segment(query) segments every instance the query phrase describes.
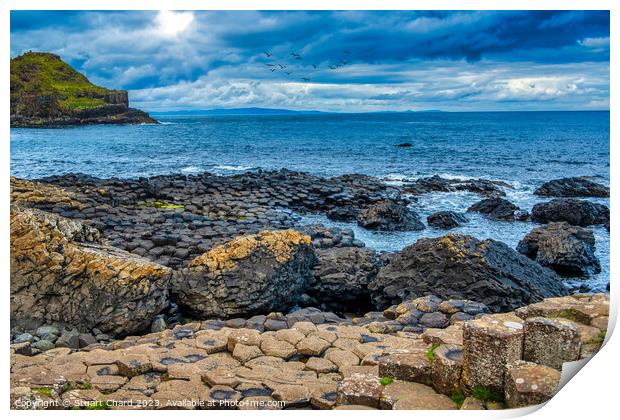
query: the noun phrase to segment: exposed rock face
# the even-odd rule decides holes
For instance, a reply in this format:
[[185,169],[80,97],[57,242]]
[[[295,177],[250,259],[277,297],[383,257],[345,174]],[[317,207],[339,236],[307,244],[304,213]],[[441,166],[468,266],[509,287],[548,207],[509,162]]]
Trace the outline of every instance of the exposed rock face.
[[421,239],[394,255],[388,264],[380,270],[376,278],[369,286],[374,303],[380,307],[399,302],[406,298],[434,294],[443,299],[464,298],[487,304],[493,311],[509,310],[525,304],[539,301],[546,297],[563,295],[568,293],[558,276],[550,270],[543,267],[520,254],[501,242],[488,239],[483,241],[467,235],[447,235],[442,237]]
[[405,204],[392,201],[382,201],[375,204],[372,204],[361,210],[357,216],[357,221],[360,226],[370,230],[393,231],[424,230],[424,226],[416,212],[408,208]]
[[528,219],[528,213],[522,210],[517,206],[505,199],[499,198],[490,198],[479,201],[468,208],[467,212],[477,212],[482,214],[491,219],[509,221],[518,220],[522,221]]
[[171,270],[115,248],[99,244],[99,232],[76,221],[36,210],[11,207],[11,321],[15,326],[23,323],[60,321],[85,329],[95,328],[112,335],[124,335],[141,331],[148,327],[153,317],[168,305],[168,286]]
[[428,225],[436,228],[443,229],[449,229],[457,227],[469,221],[466,217],[460,214],[453,211],[439,211],[428,216],[427,221]]
[[571,177],[548,181],[534,191],[535,195],[550,197],[609,197],[609,188],[603,185],[596,183],[585,177]]
[[327,309],[341,311],[353,311],[357,312],[361,309],[370,309],[370,293],[367,286],[375,277],[382,265],[382,261],[378,253],[370,249],[349,247],[347,248],[334,248],[317,251],[318,263],[313,270],[313,281],[310,287],[306,292],[313,300],[313,306],[323,306]]
[[519,242],[516,250],[543,265],[552,269],[561,275],[572,276],[587,276],[601,271],[600,262],[594,253],[595,249],[595,238],[591,230],[571,225],[565,222],[551,223],[545,226],[534,229]]
[[264,231],[257,234],[239,237],[213,249],[194,259],[188,267],[175,274],[172,284],[171,293],[177,303],[191,313],[203,317],[231,317],[287,310],[296,304],[303,292],[311,282],[312,275],[311,271],[317,260],[309,236],[290,229],[278,231]]
[[422,178],[415,181],[404,186],[405,190],[414,194],[423,194],[433,192],[444,192],[467,191],[490,197],[501,197],[506,195],[500,187],[510,188],[509,184],[499,181],[493,181],[482,179],[449,179],[443,178],[435,174],[434,176],[426,178]]
[[28,127],[95,124],[118,124],[157,123],[147,113],[129,107],[127,91],[111,90],[94,85],[83,75],[76,71],[54,54],[46,53],[28,52],[11,60],[11,126]]
[[609,208],[604,205],[584,200],[580,200],[569,198],[558,198],[545,203],[540,203],[535,205],[532,210],[532,221],[541,223],[558,222],[565,221],[572,225],[585,227],[591,225],[610,223],[610,215]]

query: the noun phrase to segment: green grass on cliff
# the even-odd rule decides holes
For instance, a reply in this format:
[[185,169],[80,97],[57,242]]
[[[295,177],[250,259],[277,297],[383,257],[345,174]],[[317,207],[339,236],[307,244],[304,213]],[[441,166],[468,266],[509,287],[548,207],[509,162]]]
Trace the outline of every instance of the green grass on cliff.
[[19,100],[21,96],[25,96],[35,94],[39,96],[43,95],[56,96],[60,107],[69,110],[76,110],[97,107],[106,104],[101,97],[113,91],[93,84],[83,75],[64,62],[56,55],[48,53],[28,52],[20,56],[13,58],[10,65],[11,99]]

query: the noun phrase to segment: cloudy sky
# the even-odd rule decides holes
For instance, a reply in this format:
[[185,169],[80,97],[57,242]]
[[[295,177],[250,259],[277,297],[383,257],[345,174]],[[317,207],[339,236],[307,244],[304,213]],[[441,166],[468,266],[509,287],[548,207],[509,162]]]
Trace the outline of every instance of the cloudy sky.
[[609,108],[609,13],[589,11],[518,11],[322,12],[194,11],[178,12],[136,11],[122,12],[12,11],[11,16],[11,56],[30,50],[55,52],[94,82],[105,87],[130,90],[131,105],[149,111],[192,109],[255,107],[354,112],[440,109],[448,111],[511,110],[584,110]]

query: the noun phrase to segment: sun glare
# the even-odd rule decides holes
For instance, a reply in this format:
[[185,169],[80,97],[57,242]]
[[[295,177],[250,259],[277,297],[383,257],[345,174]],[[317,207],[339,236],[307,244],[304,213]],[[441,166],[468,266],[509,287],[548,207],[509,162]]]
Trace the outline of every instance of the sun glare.
[[175,36],[184,31],[190,24],[194,20],[194,16],[192,12],[159,11],[156,19],[158,23],[160,31],[164,34],[170,36]]

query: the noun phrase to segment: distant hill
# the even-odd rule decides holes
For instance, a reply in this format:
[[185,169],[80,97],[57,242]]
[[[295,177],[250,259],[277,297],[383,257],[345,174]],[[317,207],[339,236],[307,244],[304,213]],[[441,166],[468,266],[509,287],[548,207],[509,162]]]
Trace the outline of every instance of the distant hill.
[[97,124],[116,124],[157,123],[147,113],[129,107],[127,90],[112,90],[92,84],[86,77],[61,60],[58,55],[40,52],[28,52],[11,60],[10,67],[10,98],[11,126],[26,127]]
[[278,115],[301,114],[324,114],[324,112],[311,110],[307,111],[303,111],[283,109],[262,108],[254,107],[248,108],[217,109],[195,110],[183,110],[173,111],[151,112],[152,115],[165,116],[193,116],[216,115]]

